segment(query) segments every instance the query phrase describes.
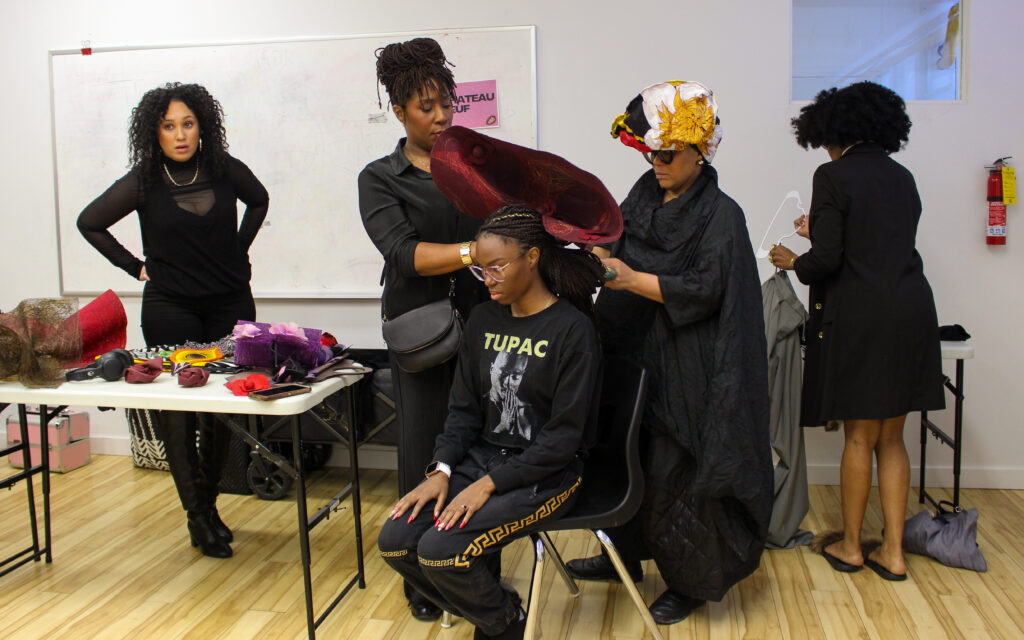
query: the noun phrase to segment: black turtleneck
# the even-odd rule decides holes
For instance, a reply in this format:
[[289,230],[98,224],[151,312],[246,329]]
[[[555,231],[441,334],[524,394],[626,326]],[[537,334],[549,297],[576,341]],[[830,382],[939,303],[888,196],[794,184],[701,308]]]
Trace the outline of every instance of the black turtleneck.
[[[123,176],[81,212],[77,225],[85,239],[113,264],[137,279],[144,265],[152,286],[168,294],[186,296],[216,295],[247,290],[251,274],[248,250],[265,218],[268,207],[268,192],[245,164],[229,156],[225,175],[213,177],[205,166],[197,169],[196,158],[180,164],[165,158],[146,185],[135,169]],[[131,253],[115,239],[107,229],[134,211],[138,210],[145,262]],[[237,199],[247,205],[239,227],[237,218]]]

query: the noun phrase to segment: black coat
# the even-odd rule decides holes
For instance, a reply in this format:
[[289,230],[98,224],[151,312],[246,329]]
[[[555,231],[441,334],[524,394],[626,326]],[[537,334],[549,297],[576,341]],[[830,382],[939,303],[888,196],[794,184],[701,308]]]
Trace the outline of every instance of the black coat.
[[914,242],[922,208],[913,175],[873,143],[859,143],[848,150],[840,159],[820,166],[815,172],[809,224],[812,248],[798,258],[793,266],[800,281],[810,286],[810,311],[802,401],[801,425],[820,426],[831,420],[856,419],[886,419],[913,411],[939,409],[944,406],[938,326],[933,296]]
[[612,535],[629,558],[653,557],[668,587],[694,598],[719,600],[731,586],[757,568],[766,537],[772,503],[773,482],[768,415],[767,356],[760,286],[743,212],[734,201],[718,189],[716,171],[707,165],[698,180],[685,194],[663,205],[663,193],[651,171],[640,178],[622,205],[625,229],[612,253],[636,270],[657,274],[665,303],[660,304],[625,291],[603,290],[597,299],[597,316],[604,350],[633,357],[649,370],[650,386],[643,421],[645,439],[644,464],[646,488],[643,506],[634,521]]

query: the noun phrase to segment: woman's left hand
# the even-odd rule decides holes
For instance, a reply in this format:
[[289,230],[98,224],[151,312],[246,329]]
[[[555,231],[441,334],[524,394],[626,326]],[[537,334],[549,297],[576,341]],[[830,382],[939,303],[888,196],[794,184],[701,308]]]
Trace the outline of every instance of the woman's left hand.
[[781,245],[773,245],[769,253],[768,259],[770,263],[778,269],[785,270],[793,269],[795,260],[797,256],[794,252]]
[[435,526],[439,532],[448,530],[458,522],[459,529],[463,527],[471,518],[488,500],[496,488],[490,477],[486,475],[470,485],[453,498],[449,500],[448,504],[436,521]]

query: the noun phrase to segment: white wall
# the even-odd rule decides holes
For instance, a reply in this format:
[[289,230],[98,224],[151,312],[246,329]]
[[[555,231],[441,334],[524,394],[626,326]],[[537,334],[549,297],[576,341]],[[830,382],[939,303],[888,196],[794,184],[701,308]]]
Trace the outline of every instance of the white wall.
[[[320,0],[222,0],[215,2],[144,3],[124,0],[21,0],[5,3],[0,42],[4,98],[0,103],[4,154],[0,164],[0,232],[3,238],[5,272],[0,285],[0,308],[12,308],[21,298],[58,295],[47,63],[47,50],[78,47],[85,38],[95,46],[246,40],[534,23],[538,28],[539,139],[541,148],[564,156],[600,176],[620,199],[646,165],[640,157],[607,136],[611,120],[643,86],[669,78],[698,79],[715,89],[726,134],[717,158],[722,187],[744,207],[756,243],[782,195],[798,188],[809,202],[811,173],[826,157],[823,151],[806,152],[795,145],[787,124],[801,105],[790,103],[790,6],[788,0],[698,2],[637,0],[628,4],[587,0],[523,0],[501,4],[452,0],[382,4]],[[966,17],[967,100],[959,103],[911,103],[914,126],[909,147],[896,157],[916,174],[925,209],[918,239],[942,323],[962,323],[974,336],[977,358],[968,362],[964,486],[1024,488],[1024,422],[1015,404],[1022,387],[1016,378],[1024,343],[1015,333],[1024,305],[1015,293],[1024,262],[1021,214],[1011,208],[1007,247],[986,247],[983,241],[985,164],[1002,155],[1023,157],[1024,127],[1017,108],[1024,95],[1013,66],[1024,57],[1024,43],[1018,34],[1024,6],[1015,0],[971,2]],[[259,300],[259,317],[330,329],[344,342],[380,346],[376,302],[344,300]],[[841,436],[814,432],[807,439],[812,482],[836,481]],[[94,415],[94,451],[126,451],[124,423],[108,414]],[[128,299],[129,343],[141,344],[138,300]],[[933,483],[948,481],[949,454],[934,453]],[[358,214],[353,201],[323,216]],[[906,439],[916,461],[916,429],[910,428]],[[941,414],[936,421],[948,427],[949,415]],[[770,276],[771,266],[762,264],[762,278]],[[186,80],[169,68],[168,79]]]

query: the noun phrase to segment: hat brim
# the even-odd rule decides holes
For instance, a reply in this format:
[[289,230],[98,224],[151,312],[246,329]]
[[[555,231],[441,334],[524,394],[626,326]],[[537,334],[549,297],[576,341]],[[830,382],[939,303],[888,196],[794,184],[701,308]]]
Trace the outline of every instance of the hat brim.
[[623,226],[621,212],[615,200],[598,178],[557,155],[524,147],[486,136],[467,128],[454,126],[444,131],[437,139],[431,152],[431,171],[434,182],[445,196],[461,211],[476,218],[484,219],[504,205],[522,205],[542,213],[546,230],[563,241],[581,244],[613,243],[621,234]]

